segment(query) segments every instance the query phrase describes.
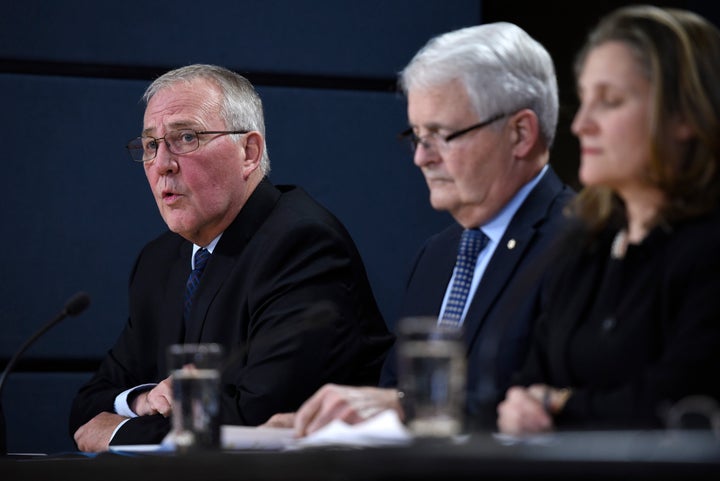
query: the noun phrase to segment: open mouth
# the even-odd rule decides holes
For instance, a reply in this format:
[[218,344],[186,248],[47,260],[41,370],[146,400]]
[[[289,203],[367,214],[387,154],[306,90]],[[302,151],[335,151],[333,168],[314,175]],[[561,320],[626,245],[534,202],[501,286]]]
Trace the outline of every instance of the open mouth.
[[180,195],[172,191],[162,191],[161,196],[162,200],[166,202],[171,202],[175,200],[180,197]]

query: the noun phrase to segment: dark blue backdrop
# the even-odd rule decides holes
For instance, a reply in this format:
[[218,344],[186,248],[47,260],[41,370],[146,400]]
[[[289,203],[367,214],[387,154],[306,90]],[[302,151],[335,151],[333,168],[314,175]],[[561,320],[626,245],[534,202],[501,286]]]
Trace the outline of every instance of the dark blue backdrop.
[[[58,312],[66,299],[79,290],[89,291],[93,302],[86,313],[57,327],[31,348],[9,380],[2,399],[8,421],[8,449],[13,452],[55,452],[74,449],[66,428],[70,399],[115,339],[125,320],[127,276],[139,248],[164,229],[140,166],[130,161],[123,146],[141,130],[143,107],[138,99],[151,80],[166,70],[190,63],[216,63],[245,74],[257,87],[265,103],[273,182],[300,184],[339,216],[357,241],[385,319],[392,324],[407,267],[422,240],[449,222],[449,216],[431,210],[423,178],[395,134],[406,127],[405,102],[395,91],[396,74],[428,39],[436,34],[485,21],[507,20],[519,24],[548,48],[555,60],[560,81],[561,112],[552,163],[564,179],[574,183],[578,149],[568,129],[576,106],[571,64],[586,32],[599,15],[620,4],[637,2],[609,1],[567,3],[494,0],[273,0],[169,1],[25,0],[0,3],[0,88],[3,110],[0,126],[4,179],[0,195],[0,235],[4,242],[0,276],[0,367],[29,335]],[[718,7],[702,0],[652,2],[692,8],[718,22]]]
[[311,1],[127,1],[121,2],[27,0],[3,5],[0,21],[0,90],[3,94],[2,138],[5,179],[0,198],[3,219],[0,229],[5,251],[0,284],[0,359],[5,359],[37,328],[56,314],[70,295],[84,289],[93,297],[89,311],[56,327],[28,351],[19,371],[11,376],[2,397],[8,422],[8,450],[55,452],[74,448],[67,433],[67,411],[73,393],[113,342],[126,319],[127,274],[141,245],[164,229],[140,166],[131,161],[123,147],[141,129],[143,108],[138,99],[152,78],[170,68],[196,62],[220,64],[244,74],[256,84],[265,104],[272,182],[301,184],[346,223],[363,256],[379,303],[388,321],[392,323],[407,266],[421,241],[450,220],[429,207],[426,187],[407,150],[395,138],[406,127],[405,104],[394,88],[395,75],[432,35],[480,22],[480,1],[365,0],[361,2]]

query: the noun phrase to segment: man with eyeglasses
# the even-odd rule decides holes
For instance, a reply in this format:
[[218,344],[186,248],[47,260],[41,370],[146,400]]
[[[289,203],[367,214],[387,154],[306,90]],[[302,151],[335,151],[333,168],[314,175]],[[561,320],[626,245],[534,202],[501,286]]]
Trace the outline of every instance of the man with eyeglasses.
[[81,451],[104,451],[112,444],[150,444],[160,442],[168,432],[172,404],[166,356],[166,348],[173,343],[218,343],[225,347],[227,362],[221,374],[221,424],[259,425],[276,412],[294,409],[324,383],[376,384],[382,363],[392,340],[374,299],[360,255],[347,231],[336,218],[296,186],[274,186],[267,178],[270,167],[265,141],[262,102],[250,83],[241,76],[217,66],[193,65],[166,73],[151,84],[144,96],[146,107],[142,135],[127,145],[131,157],[143,167],[156,202],[169,231],[147,244],[138,256],[129,281],[129,321],[95,375],[79,391],[72,405],[69,430]]
[[[511,375],[524,360],[538,301],[539,266],[534,266],[562,227],[562,209],[574,192],[562,183],[548,163],[558,117],[557,84],[552,59],[546,50],[519,27],[508,23],[496,23],[462,29],[436,37],[420,50],[400,75],[400,85],[406,97],[410,128],[401,135],[409,140],[415,159],[427,182],[433,209],[450,212],[456,223],[426,241],[415,260],[406,287],[400,316],[436,316],[439,323],[462,329],[467,345],[468,367],[468,410],[477,428],[493,428],[495,420],[495,405],[501,400]],[[388,408],[403,414],[395,371],[394,350],[390,353],[383,369],[381,388],[327,385],[310,398],[296,414],[278,414],[267,424],[277,426],[293,425],[300,436],[311,433],[337,417],[353,424]],[[478,238],[480,252],[472,254],[472,263],[466,280],[461,272],[458,248],[465,236]]]

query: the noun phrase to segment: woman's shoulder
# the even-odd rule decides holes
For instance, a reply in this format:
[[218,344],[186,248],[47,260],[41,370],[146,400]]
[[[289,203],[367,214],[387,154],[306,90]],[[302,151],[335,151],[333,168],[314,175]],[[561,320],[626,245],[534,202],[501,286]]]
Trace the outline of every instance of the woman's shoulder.
[[720,266],[720,210],[716,209],[703,215],[687,219],[676,223],[666,230],[665,261],[669,264],[684,265],[688,268],[693,269],[704,266],[714,268]]
[[678,222],[669,228],[670,238],[677,244],[693,245],[698,246],[706,245],[718,248],[720,253],[720,247],[717,243],[720,239],[720,209],[715,209],[702,215],[686,219]]

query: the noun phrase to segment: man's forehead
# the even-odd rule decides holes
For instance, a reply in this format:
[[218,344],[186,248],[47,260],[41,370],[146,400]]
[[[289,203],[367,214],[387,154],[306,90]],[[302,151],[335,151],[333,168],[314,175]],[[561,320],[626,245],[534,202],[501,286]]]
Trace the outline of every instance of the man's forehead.
[[477,116],[466,93],[459,89],[448,90],[444,89],[424,89],[408,93],[408,103],[407,108],[408,120],[411,125],[431,130],[438,130],[450,127],[456,127],[458,122],[463,123],[473,119]]
[[175,88],[171,86],[160,91],[149,100],[145,113],[143,133],[151,134],[161,128],[165,130],[175,130],[185,128],[196,129],[205,127],[216,119],[222,120],[220,115],[219,100],[206,89],[199,89]]

